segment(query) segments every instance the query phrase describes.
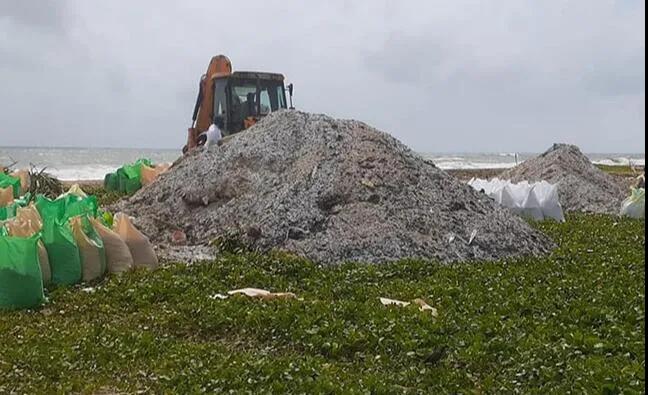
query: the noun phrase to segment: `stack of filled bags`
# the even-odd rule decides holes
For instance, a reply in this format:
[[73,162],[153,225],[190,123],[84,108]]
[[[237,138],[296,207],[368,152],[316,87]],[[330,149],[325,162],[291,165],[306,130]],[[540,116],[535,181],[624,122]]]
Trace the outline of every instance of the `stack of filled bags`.
[[116,172],[106,174],[104,181],[104,188],[108,191],[116,191],[125,194],[133,194],[144,186],[151,184],[157,177],[168,169],[171,165],[163,164],[153,165],[149,159],[140,159],[133,163],[125,165],[119,168]]
[[28,308],[38,306],[44,302],[44,285],[69,285],[98,280],[108,273],[121,273],[138,267],[153,268],[158,267],[158,260],[148,238],[136,229],[128,216],[119,213],[113,219],[109,213],[101,213],[95,196],[88,196],[77,186],[73,186],[70,191],[53,200],[40,195],[30,204],[12,202],[12,209],[0,224],[0,308]]
[[506,180],[501,180],[497,178],[490,180],[477,179],[473,178],[468,184],[478,191],[482,191],[497,202],[498,204],[511,210],[518,215],[536,220],[553,219],[562,223],[565,220],[562,207],[559,201],[558,190],[558,185],[549,183],[545,181],[535,183],[531,183],[524,181],[516,184]]

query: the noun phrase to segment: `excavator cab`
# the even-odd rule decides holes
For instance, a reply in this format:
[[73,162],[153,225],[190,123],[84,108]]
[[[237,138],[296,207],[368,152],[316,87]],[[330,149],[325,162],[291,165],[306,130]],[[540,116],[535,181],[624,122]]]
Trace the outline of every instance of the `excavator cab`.
[[272,112],[288,108],[293,109],[292,102],[293,85],[289,84],[287,89],[290,96],[290,108],[286,101],[286,88],[284,84],[284,76],[276,73],[258,72],[232,72],[231,62],[225,55],[218,55],[211,59],[206,73],[200,79],[199,88],[192,119],[192,124],[188,131],[188,141],[183,150],[183,154],[200,145],[206,140],[200,137],[209,127],[212,123],[223,124],[223,135],[228,136],[249,128],[257,122],[264,116]]
[[214,79],[214,100],[213,115],[223,117],[225,127],[224,134],[230,135],[248,128],[253,125],[262,117],[272,112],[288,108],[283,78],[282,74],[251,72],[235,72],[228,76],[219,77]]

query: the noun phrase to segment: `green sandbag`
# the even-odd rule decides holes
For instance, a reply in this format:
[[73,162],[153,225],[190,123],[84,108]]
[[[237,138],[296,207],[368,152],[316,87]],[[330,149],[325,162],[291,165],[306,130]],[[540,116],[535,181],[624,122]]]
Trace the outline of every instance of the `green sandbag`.
[[65,209],[63,217],[64,219],[68,219],[75,216],[82,215],[89,215],[93,217],[93,218],[97,216],[98,204],[96,196],[90,196],[83,198],[73,195],[69,195],[63,199],[65,200]]
[[74,195],[69,195],[53,200],[48,199],[42,195],[38,195],[36,199],[36,206],[43,220],[49,219],[62,221],[78,215],[90,215],[96,218],[98,207],[97,197],[93,196],[89,196],[84,198]]
[[23,238],[0,236],[0,308],[11,309],[32,308],[43,304],[45,300],[44,295],[41,271],[39,261],[37,244],[39,237],[38,235],[28,238]]
[[13,187],[13,192],[14,198],[19,198],[21,195],[21,182],[19,178],[13,177],[6,174],[0,171],[0,188],[6,188],[10,186]]
[[131,167],[129,172],[126,171],[124,167],[117,170],[117,175],[119,183],[119,192],[127,194],[132,194],[141,189],[142,185],[139,177]]
[[61,221],[64,217],[66,209],[66,199],[60,199],[52,200],[42,195],[38,195],[35,201],[36,206],[40,214],[44,221],[57,221],[55,220]]
[[14,203],[4,207],[0,207],[0,221],[4,221],[11,218],[15,217],[18,204],[14,202]]
[[152,167],[152,163],[149,159],[141,158],[136,161],[132,164],[123,166],[123,169],[129,178],[135,178],[141,181],[141,170],[142,166]]
[[[149,159],[141,158],[136,161],[132,164],[123,166],[123,170],[129,179],[136,179],[141,182],[141,172],[142,166],[153,167],[152,163]],[[140,186],[141,189],[141,183]]]
[[68,222],[48,217],[43,217],[43,222],[42,239],[48,254],[52,275],[52,283],[63,285],[72,285],[80,282],[81,278],[81,264],[79,250],[72,233]]
[[119,191],[119,179],[116,173],[107,173],[104,179],[104,189],[107,191]]
[[14,200],[14,203],[21,207],[25,207],[30,203],[31,199],[31,194],[32,193],[28,192],[23,195],[23,196],[19,198]]
[[133,164],[129,165],[125,165],[122,167],[123,171],[128,178],[133,179],[137,179],[139,180],[141,176],[141,164]]

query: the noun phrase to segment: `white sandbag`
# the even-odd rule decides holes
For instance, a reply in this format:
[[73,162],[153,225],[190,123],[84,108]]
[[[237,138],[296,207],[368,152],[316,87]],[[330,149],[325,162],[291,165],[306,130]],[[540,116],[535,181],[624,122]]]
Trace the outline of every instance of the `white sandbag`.
[[564,222],[565,220],[562,208],[559,201],[558,192],[558,184],[551,184],[545,181],[541,181],[535,188],[536,196],[538,197],[544,217],[553,219],[559,222]]
[[516,206],[515,201],[511,194],[510,188],[508,186],[504,186],[493,193],[493,197],[498,204],[504,207],[513,208]]
[[82,280],[86,282],[92,281],[102,277],[105,271],[105,251],[103,247],[98,241],[93,239],[86,234],[83,229],[82,217],[78,216],[73,218],[69,221],[73,236],[78,246],[82,267]]
[[620,213],[621,216],[626,216],[632,218],[640,219],[645,217],[645,188],[632,188],[631,196],[627,198],[623,201]]
[[544,219],[544,216],[541,208],[540,203],[536,195],[534,189],[534,185],[528,189],[527,194],[524,200],[521,205],[522,212],[521,213],[522,216],[530,218],[537,221],[540,221]]
[[90,218],[91,223],[101,238],[104,244],[106,259],[106,265],[109,273],[119,273],[131,270],[134,265],[132,256],[129,248],[125,241],[115,232],[102,224],[100,221],[94,218]]
[[137,229],[131,221],[130,217],[123,213],[118,213],[114,216],[113,231],[118,234],[128,247],[131,253],[133,260],[133,267],[144,267],[150,269],[156,269],[159,265],[158,259],[148,238]]
[[502,180],[495,178],[489,181],[487,180],[472,178],[468,184],[475,189],[480,190],[492,198],[500,205],[509,209],[516,214],[531,218],[535,220],[552,219],[560,222],[564,222],[564,216],[562,208],[559,201],[557,185],[542,181],[538,183],[530,183],[526,180],[519,183],[512,183],[507,180]]

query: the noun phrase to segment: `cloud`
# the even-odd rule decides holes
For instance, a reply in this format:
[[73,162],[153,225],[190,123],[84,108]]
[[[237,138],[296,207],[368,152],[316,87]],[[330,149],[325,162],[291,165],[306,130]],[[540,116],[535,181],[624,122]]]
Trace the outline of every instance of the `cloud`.
[[16,0],[4,2],[0,12],[0,144],[23,145],[181,147],[185,141],[199,78],[213,54],[228,54],[236,70],[252,69],[282,72],[295,86],[295,103],[299,109],[366,121],[422,151],[541,151],[556,141],[568,140],[588,151],[635,151],[645,145],[645,4],[638,1],[559,1],[503,0],[491,3],[460,0],[441,2],[335,1],[310,4],[306,12],[299,1],[251,1],[240,4],[222,4],[198,0],[187,3],[154,0],[97,2],[78,0],[29,2]]
[[48,0],[34,1],[12,0],[4,0],[2,9],[0,7],[0,22],[5,21],[13,24],[16,26],[25,26],[48,33],[61,33],[66,32],[69,13],[69,4],[67,0]]

